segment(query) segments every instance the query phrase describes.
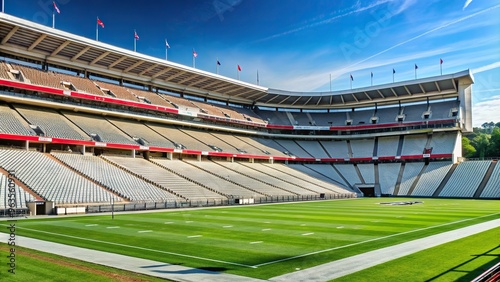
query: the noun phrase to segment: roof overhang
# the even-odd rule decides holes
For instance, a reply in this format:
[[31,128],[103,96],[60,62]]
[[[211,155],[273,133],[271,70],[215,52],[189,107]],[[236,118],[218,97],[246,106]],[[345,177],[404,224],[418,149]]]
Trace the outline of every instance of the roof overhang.
[[301,92],[272,89],[230,78],[128,50],[18,18],[4,13],[0,13],[0,53],[32,60],[75,70],[126,80],[131,82],[191,95],[233,103],[271,107],[313,109],[345,108],[364,107],[397,103],[457,97],[459,80],[461,84],[473,84],[473,77],[469,70],[452,74],[348,90],[329,92]]

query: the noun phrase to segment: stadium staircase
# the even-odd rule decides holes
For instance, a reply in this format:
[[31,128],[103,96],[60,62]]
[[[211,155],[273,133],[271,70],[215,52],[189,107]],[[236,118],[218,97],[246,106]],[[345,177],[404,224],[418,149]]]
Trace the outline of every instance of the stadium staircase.
[[[218,194],[226,198],[229,196],[217,190],[215,190],[209,187],[204,184],[193,180],[184,175],[172,170],[153,160],[149,159],[148,161],[170,172],[171,173],[183,178],[206,189],[213,192]],[[171,189],[165,189],[172,193],[176,195],[178,195],[178,193],[176,193],[170,190]],[[188,200],[185,196],[180,195],[180,197],[181,197]]]
[[[293,178],[296,177],[296,176],[288,172],[281,169],[278,166],[272,165],[267,166],[274,170],[278,171],[284,174],[288,175]],[[338,193],[337,192],[329,188],[324,186],[317,183],[314,183],[314,185],[315,185],[333,192],[336,193]],[[305,187],[301,187],[307,190],[311,190]],[[283,181],[288,182],[290,181],[287,181],[282,179]],[[277,179],[279,179],[278,177]]]
[[243,185],[242,184],[228,178],[223,177],[222,175],[218,174],[217,173],[203,168],[195,165],[194,163],[190,162],[183,161],[183,162],[192,166],[197,169],[204,171],[222,179],[226,181],[241,187],[245,189],[249,190],[258,194],[262,194],[268,197],[271,197],[271,195],[263,193],[263,192],[255,190],[249,187],[247,187]]
[[112,194],[119,198],[124,202],[127,202],[131,200],[129,199],[128,199],[122,195],[118,194],[114,191],[102,183],[84,174],[78,170],[69,165],[55,156],[49,153],[45,153],[49,158],[58,163],[66,167],[75,173],[81,176],[89,181],[93,183]]
[[[310,189],[301,185],[299,185],[289,180],[284,179],[268,173],[264,171],[257,169],[259,168],[249,166],[242,163],[239,163],[244,166],[245,166],[250,169],[252,169],[266,175],[270,176],[294,186],[304,189],[313,193],[313,194],[317,194],[317,192]],[[270,168],[273,169],[294,177],[294,176],[277,169],[276,169],[273,167]],[[326,189],[326,188],[319,185],[316,186],[319,186]]]
[[494,169],[498,162],[497,160],[493,160],[490,164],[485,175],[482,180],[478,188],[475,192],[473,196],[473,198],[479,198],[490,179]]
[[433,194],[432,197],[438,197],[439,195],[446,185],[446,184],[453,174],[453,173],[456,169],[458,165],[458,163],[455,164],[454,163],[446,175],[443,179],[440,184],[436,190]]
[[[380,184],[379,169],[378,164],[374,164],[374,177],[375,183],[374,192],[375,196],[381,196],[382,193],[381,192]],[[378,145],[375,145],[374,152],[374,156],[376,151],[377,146]],[[376,139],[375,143],[376,144],[377,144],[377,140]]]
[[[232,170],[237,173],[245,176],[249,178],[253,179],[257,181],[278,189],[288,192],[295,195],[299,195],[296,193],[281,187],[274,185],[275,184],[265,182],[260,179],[244,173],[243,172]],[[213,162],[225,169],[231,169],[218,162]]]
[[187,198],[175,192],[170,189],[159,184],[147,178],[143,177],[143,176],[132,171],[110,160],[103,156],[98,156],[106,162],[140,179],[146,182],[151,184],[160,189],[165,190],[172,194],[181,198],[187,200]]
[[[24,191],[28,193],[32,196],[35,197],[36,201],[43,201],[47,200],[34,191],[27,185],[19,179],[14,175],[14,176],[10,178],[13,179],[14,183]],[[2,167],[0,165],[0,174],[4,174],[7,178],[9,176],[9,172]],[[0,189],[4,189],[6,187],[0,187]]]
[[[399,173],[397,179],[395,187],[393,193],[393,195],[398,195],[402,179],[404,171],[404,170],[406,163],[403,162],[401,165]],[[398,146],[398,155],[400,154],[400,150],[402,146]],[[401,145],[401,140],[402,136],[400,139],[400,145]]]
[[366,183],[362,175],[361,171],[360,171],[358,166],[356,165],[358,164],[353,164],[354,168],[356,172],[356,173],[361,181],[361,183],[366,184]]
[[421,177],[424,172],[426,171],[428,164],[425,164],[422,168],[418,175],[416,177],[414,181],[410,187],[409,192],[408,190],[407,196],[411,196]]

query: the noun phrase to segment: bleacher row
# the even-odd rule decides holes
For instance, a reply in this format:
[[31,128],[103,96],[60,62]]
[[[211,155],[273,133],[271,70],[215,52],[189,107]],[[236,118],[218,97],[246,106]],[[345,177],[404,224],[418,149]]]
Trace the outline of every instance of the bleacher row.
[[457,132],[436,132],[431,135],[421,134],[360,139],[342,140],[324,140],[274,139],[212,131],[207,131],[149,122],[141,122],[134,120],[100,116],[76,112],[62,111],[25,105],[10,105],[0,103],[0,117],[4,122],[0,123],[0,133],[27,135],[36,135],[74,140],[91,140],[99,142],[151,146],[167,148],[177,148],[202,151],[215,151],[236,154],[245,153],[250,155],[293,156],[300,158],[329,158],[344,159],[422,155],[426,148],[432,148],[432,154],[451,154],[454,150],[457,140]]
[[318,180],[301,172],[290,172],[283,164],[270,167],[259,164],[246,164],[203,161],[205,162],[158,159],[149,160],[120,156],[111,156],[101,157],[89,155],[55,152],[46,154],[35,151],[0,149],[0,167],[6,170],[15,170],[18,179],[42,199],[62,204],[108,203],[112,200],[116,202],[155,202],[185,200],[196,200],[239,198],[254,198],[270,196],[336,194],[354,194],[351,189],[335,182]]
[[[57,152],[46,154],[35,151],[0,149],[0,167],[6,170],[15,170],[17,179],[42,199],[60,204],[85,204],[117,202],[155,202],[183,200],[201,201],[234,198],[254,198],[278,196],[292,196],[330,194],[353,194],[357,192],[356,187],[361,184],[378,184],[382,194],[401,196],[480,198],[500,198],[500,165],[491,161],[470,161],[454,165],[449,162],[417,163],[380,163],[377,170],[374,164],[277,164],[249,163],[218,161],[172,160],[157,158],[149,160],[119,156],[96,156]],[[6,208],[6,175],[0,174],[0,183],[2,187],[0,195],[0,208]],[[30,194],[18,187],[18,207],[25,207],[25,202],[35,200]],[[489,180],[479,193],[478,188],[491,166]]]
[[77,75],[72,75],[51,71],[43,71],[33,67],[0,61],[0,78],[60,89],[91,94],[156,105],[213,116],[218,118],[231,119],[262,124],[297,126],[336,126],[370,124],[374,122],[379,124],[400,122],[401,121],[410,122],[428,120],[438,120],[455,118],[458,110],[458,101],[443,101],[430,104],[410,105],[406,106],[354,111],[342,112],[280,112],[256,107],[255,111],[244,107],[231,106],[178,97],[169,92],[160,91],[154,92],[132,87],[127,87],[107,82],[85,78]]

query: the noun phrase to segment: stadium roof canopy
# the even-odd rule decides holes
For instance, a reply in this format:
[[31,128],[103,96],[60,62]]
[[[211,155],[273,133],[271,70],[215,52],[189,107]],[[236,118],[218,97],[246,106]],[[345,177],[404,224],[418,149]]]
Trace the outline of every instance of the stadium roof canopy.
[[376,102],[380,105],[396,103],[400,101],[407,102],[457,97],[458,79],[465,79],[469,84],[474,82],[469,70],[451,74],[350,90],[327,92],[297,92],[272,89],[222,76],[212,73],[128,50],[18,18],[4,13],[0,13],[0,54],[24,58],[62,67],[98,74],[179,92],[233,103],[252,104],[259,106],[289,108],[344,108],[373,106]]

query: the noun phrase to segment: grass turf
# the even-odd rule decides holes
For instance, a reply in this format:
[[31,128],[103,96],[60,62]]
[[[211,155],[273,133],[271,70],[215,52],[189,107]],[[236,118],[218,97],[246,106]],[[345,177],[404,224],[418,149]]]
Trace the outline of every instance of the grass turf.
[[472,280],[500,261],[500,246],[497,239],[500,235],[500,227],[474,235],[409,255],[405,257],[401,258],[366,269],[334,280],[338,282],[350,282],[348,281],[368,282],[374,281],[374,277],[383,277],[383,281],[431,281],[435,282],[460,281],[466,282]]
[[364,199],[312,202],[272,205],[263,205],[195,210],[180,210],[158,213],[117,214],[113,221],[109,216],[65,217],[18,221],[18,235],[31,237],[78,246],[182,265],[260,278],[268,278],[372,250],[431,235],[500,217],[499,201],[434,199],[424,199],[422,204],[403,206],[390,206],[377,204],[381,201],[403,201],[399,199]]
[[[90,263],[78,260],[47,253],[16,246],[16,266],[15,273],[10,273],[5,270],[0,276],[0,280],[4,281],[13,281],[62,282],[68,281],[71,278],[76,281],[109,282],[115,281],[154,282],[166,281],[166,280],[126,271]],[[6,244],[0,244],[0,254],[3,267],[5,266],[4,270],[8,268],[6,258],[9,253],[10,246]]]

